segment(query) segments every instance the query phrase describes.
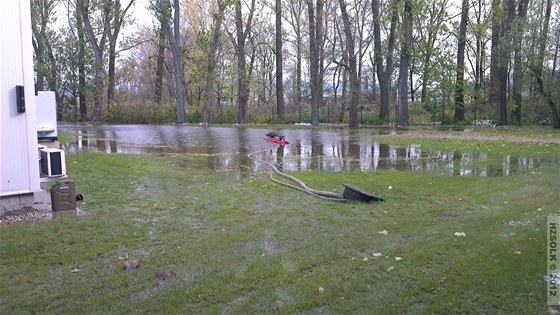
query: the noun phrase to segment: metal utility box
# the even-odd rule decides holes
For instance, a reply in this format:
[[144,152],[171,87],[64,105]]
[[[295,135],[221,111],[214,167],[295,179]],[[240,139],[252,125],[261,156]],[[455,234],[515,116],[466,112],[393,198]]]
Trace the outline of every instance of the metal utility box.
[[71,180],[67,181],[62,181],[53,186],[50,191],[51,195],[51,203],[53,211],[57,211],[76,210],[76,202],[75,183]]

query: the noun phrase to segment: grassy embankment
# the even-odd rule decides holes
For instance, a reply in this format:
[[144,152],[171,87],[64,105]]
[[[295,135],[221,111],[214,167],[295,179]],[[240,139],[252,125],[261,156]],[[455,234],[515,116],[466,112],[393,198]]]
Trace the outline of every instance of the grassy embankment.
[[[17,225],[0,226],[0,313],[314,313],[507,313],[530,314],[547,312],[545,293],[546,216],[560,213],[560,170],[556,164],[508,177],[478,177],[440,176],[430,173],[392,171],[323,173],[306,172],[295,174],[314,188],[341,191],[344,181],[383,195],[386,201],[372,204],[327,202],[271,183],[265,174],[253,174],[247,170],[218,173],[184,166],[204,164],[202,156],[168,155],[164,156],[80,154],[66,156],[68,173],[86,199],[80,206],[87,209],[88,215]],[[534,152],[551,157],[560,155],[560,145],[449,139],[419,139],[389,137],[392,143],[422,143],[423,147],[447,149],[473,147],[491,152]],[[123,270],[123,261],[138,260],[137,270]],[[172,273],[164,279],[155,275],[163,271]],[[454,232],[464,232],[466,236],[455,236]]]

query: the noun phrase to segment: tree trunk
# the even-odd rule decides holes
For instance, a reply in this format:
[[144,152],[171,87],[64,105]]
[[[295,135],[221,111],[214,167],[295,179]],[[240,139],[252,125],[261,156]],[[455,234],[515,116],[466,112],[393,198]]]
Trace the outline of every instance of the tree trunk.
[[84,32],[85,32],[82,20],[82,16],[77,10],[76,17],[78,45],[78,85],[79,103],[80,121],[83,121],[87,119],[87,102],[85,93],[86,87],[86,81],[85,58],[85,43]]
[[558,57],[560,41],[560,32],[557,32],[556,35],[556,42],[554,52],[554,54],[552,66],[552,70],[550,78],[551,80],[555,80],[557,63],[558,61]]
[[539,39],[538,40],[540,45],[538,50],[537,57],[532,66],[534,74],[537,80],[539,93],[545,97],[546,101],[549,106],[551,112],[552,124],[554,129],[560,129],[560,120],[558,110],[554,102],[553,96],[545,89],[543,81],[543,65],[545,52],[546,48],[546,44],[548,39],[548,31],[549,25],[552,6],[552,0],[547,0],[547,4],[546,6],[544,20],[542,24],[542,29],[539,35]]
[[177,100],[177,122],[182,123],[186,122],[185,107],[185,98],[183,89],[184,79],[183,63],[181,54],[180,49],[180,9],[179,0],[173,0],[173,10],[174,14],[173,21],[173,32],[172,34],[168,28],[168,32],[172,51],[174,63]]
[[163,91],[163,84],[164,62],[164,55],[166,46],[165,42],[167,38],[167,33],[163,23],[160,22],[159,36],[158,43],[158,50],[157,54],[155,79],[154,88],[154,102],[158,105],[162,105]]
[[315,9],[312,0],[307,0],[308,11],[309,25],[310,66],[310,79],[311,101],[311,125],[319,125],[318,104],[318,68],[319,60],[316,37],[316,26]]
[[243,26],[243,18],[241,5],[241,1],[237,0],[235,3],[235,19],[237,40],[234,44],[238,62],[238,111],[237,124],[247,124],[246,117],[248,98],[248,79],[246,67],[246,38],[251,31],[253,14],[255,5],[255,0],[252,0],[246,25],[244,31]]
[[247,92],[247,82],[246,66],[245,39],[243,30],[242,25],[242,18],[241,5],[240,1],[236,1],[235,13],[236,19],[237,41],[236,52],[237,56],[238,70],[238,111],[237,124],[246,124]]
[[[38,91],[49,90],[55,92],[57,104],[62,105],[61,99],[61,95],[58,88],[59,77],[58,64],[55,58],[51,44],[53,33],[50,29],[49,25],[55,15],[56,0],[33,0],[31,4],[31,15],[32,21],[31,25],[32,31],[32,42],[35,54],[36,83],[36,87]],[[58,118],[62,120],[62,112],[58,111]]]
[[[344,120],[344,116],[346,107],[347,97],[348,76],[348,72],[346,67],[342,67],[342,85],[341,102],[341,106],[339,114],[339,121],[341,124]],[[348,61],[348,56],[347,52],[345,52],[343,58],[343,63],[347,63]]]
[[541,93],[545,98],[545,100],[550,109],[552,121],[553,129],[560,129],[560,118],[558,110],[554,101],[554,97],[544,88],[543,80],[541,75],[537,73],[535,73],[535,74],[537,81],[537,85],[539,93]]
[[290,18],[288,21],[292,27],[295,37],[296,52],[295,69],[294,77],[293,81],[294,95],[292,102],[294,102],[299,114],[298,119],[301,123],[302,119],[302,34],[301,27],[302,21],[301,17],[304,13],[303,8],[303,0],[299,0],[295,1],[290,1],[287,3],[290,14]]
[[[374,50],[376,69],[380,93],[380,112],[379,116],[382,121],[388,122],[390,110],[389,104],[390,98],[390,83],[393,70],[393,57],[392,57],[396,35],[396,26],[398,19],[398,0],[394,0],[392,4],[392,14],[390,30],[388,41],[387,53],[384,55],[381,39],[381,33],[380,22],[381,18],[380,13],[380,0],[372,0],[372,6],[374,30]],[[383,56],[386,56],[385,68],[383,65]]]
[[551,12],[552,8],[552,0],[546,0],[545,16],[542,24],[541,25],[541,31],[539,32],[539,36],[538,40],[539,46],[536,59],[533,65],[536,68],[539,75],[542,79],[543,66],[546,49],[546,46],[548,38],[548,33],[550,21]]
[[207,63],[206,84],[205,91],[205,100],[203,112],[203,124],[209,124],[209,111],[213,105],[214,95],[213,97],[214,89],[214,83],[216,60],[216,54],[218,49],[220,36],[221,36],[221,25],[223,21],[226,5],[223,0],[218,0],[218,12],[214,16],[213,24],[211,30],[212,39],[208,48],[207,55],[208,60]]
[[357,110],[360,100],[360,83],[357,71],[357,63],[355,51],[354,34],[353,36],[352,28],[346,8],[345,0],[338,0],[341,11],[344,29],[348,59],[348,64],[347,68],[350,79],[350,90],[351,96],[349,110],[349,127],[352,128],[358,127],[358,119]]
[[103,31],[101,39],[98,41],[93,30],[89,17],[89,0],[78,0],[78,8],[81,13],[87,35],[94,54],[94,80],[95,90],[93,114],[93,121],[100,121],[102,117],[101,109],[103,104],[107,104],[104,96],[104,50],[105,44],[110,24],[110,3],[107,1],[103,3]]
[[45,46],[44,42],[47,40],[45,34],[50,14],[49,1],[43,0],[33,0],[31,7],[31,14],[32,22],[31,24],[33,37],[32,40],[35,56],[36,72],[36,89],[43,92],[45,85],[45,74],[47,67],[45,57]]
[[108,102],[115,102],[115,64],[117,55],[116,48],[118,38],[120,31],[128,10],[133,6],[134,0],[130,0],[130,1],[125,9],[121,11],[120,0],[116,0],[112,6],[112,25],[111,27],[112,31],[109,38],[108,73],[108,81],[107,94]]
[[171,50],[173,57],[173,64],[175,79],[176,97],[177,119],[177,123],[183,123],[186,121],[185,110],[185,98],[183,90],[183,80],[184,76],[183,69],[183,63],[180,50],[180,27],[179,29],[180,13],[179,0],[173,0],[173,32],[169,22],[171,19],[171,9],[168,5],[167,0],[159,0],[156,9],[157,18],[158,18],[168,37]]
[[300,123],[302,120],[302,42],[301,29],[298,29],[296,36],[297,51],[296,52],[296,75],[295,73],[296,78],[295,83],[296,103],[298,107],[299,119]]
[[469,2],[468,0],[462,0],[461,18],[459,30],[458,41],[456,72],[455,95],[455,111],[454,118],[456,122],[461,122],[465,120],[464,113],[464,102],[465,86],[464,82],[465,62],[466,33],[468,20]]
[[324,103],[324,96],[323,98],[324,90],[324,74],[325,70],[324,65],[324,9],[325,0],[316,0],[316,12],[315,16],[316,20],[315,33],[315,45],[317,56],[317,73],[316,80],[317,102],[317,106],[315,116],[316,125],[320,124],[320,118],[319,111],[322,107]]
[[518,3],[517,16],[517,23],[515,23],[514,37],[513,39],[514,53],[513,76],[512,96],[515,107],[512,112],[512,120],[519,125],[521,125],[522,90],[523,76],[523,68],[522,53],[521,49],[528,5],[529,0],[523,0]]
[[411,0],[404,0],[403,35],[403,41],[401,45],[401,52],[399,68],[399,84],[398,91],[399,89],[398,102],[398,119],[397,124],[400,126],[408,126],[408,79],[410,56],[410,48],[412,41],[412,11]]
[[275,40],[276,52],[276,99],[277,117],[281,122],[284,121],[284,99],[283,76],[283,60],[282,37],[282,7],[281,0],[276,0],[275,6],[276,14],[276,36]]
[[[473,97],[474,105],[474,118],[475,122],[478,118],[478,108],[484,98],[483,95],[483,91],[482,87],[484,78],[484,59],[485,61],[484,52],[484,48],[485,44],[484,39],[484,34],[480,31],[474,33],[476,41],[475,56],[474,93]],[[482,10],[482,1],[478,1],[478,7],[476,11],[476,24],[478,25],[482,24],[482,18],[481,14]]]
[[515,14],[515,0],[505,0],[505,3],[500,0],[493,0],[492,7],[492,50],[490,74],[491,78],[490,99],[491,103],[497,106],[497,124],[501,126],[508,125],[507,112],[507,90],[508,68],[510,50],[507,42],[510,31],[511,23]]

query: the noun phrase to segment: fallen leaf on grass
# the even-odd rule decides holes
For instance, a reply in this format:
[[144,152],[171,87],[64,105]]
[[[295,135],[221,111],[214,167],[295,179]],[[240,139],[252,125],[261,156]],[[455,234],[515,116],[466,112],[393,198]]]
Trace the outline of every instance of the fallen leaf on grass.
[[395,258],[396,261],[400,261],[404,259],[400,257],[395,257]]
[[128,270],[132,270],[137,269],[139,265],[139,261],[137,260],[132,260],[128,261],[125,261],[123,264],[123,269]]
[[513,254],[520,255],[521,255],[521,251],[516,249],[516,250],[513,251]]
[[155,277],[161,281],[162,281],[171,276],[172,275],[171,271],[170,271],[166,269],[161,269],[157,271],[156,271],[154,275]]
[[455,232],[454,235],[458,237],[464,237],[467,235],[463,232]]
[[323,287],[319,287],[318,289],[319,293],[324,293],[325,289]]
[[363,261],[369,261],[368,257],[367,256],[363,258]]

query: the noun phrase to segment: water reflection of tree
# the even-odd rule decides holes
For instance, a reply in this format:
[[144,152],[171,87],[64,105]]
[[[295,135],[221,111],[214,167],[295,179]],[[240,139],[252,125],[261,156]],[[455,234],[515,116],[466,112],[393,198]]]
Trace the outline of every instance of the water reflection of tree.
[[283,171],[284,155],[284,145],[278,145],[276,149],[276,164],[279,170]]
[[389,160],[390,152],[389,154],[390,148],[388,144],[379,143],[379,161],[378,165],[379,169],[390,169],[389,164]]
[[406,170],[409,168],[408,157],[408,148],[406,147],[397,147],[395,148],[396,162],[396,166],[395,166],[397,170]]
[[296,169],[299,171],[303,170],[302,169],[302,145],[300,140],[299,140],[295,143],[294,147],[295,155],[297,158],[295,159],[296,163]]
[[[211,170],[215,170],[219,167],[224,166],[220,162],[216,157],[215,153],[217,153],[215,149],[218,145],[217,141],[211,141],[213,138],[212,133],[212,129],[205,126],[202,126],[203,130],[204,140],[205,146],[204,146],[207,159],[207,167]],[[216,142],[212,144],[211,142]]]
[[310,169],[313,170],[322,170],[323,154],[323,142],[318,139],[317,138],[317,133],[314,131],[312,131],[311,136],[311,154]]
[[361,148],[360,143],[356,142],[349,142],[348,145],[348,157],[344,160],[347,160],[347,164],[344,169],[346,170],[359,169],[360,167],[359,163],[361,159],[360,148]]
[[105,130],[106,129],[102,129],[98,128],[96,131],[96,141],[95,143],[97,151],[106,152],[105,147],[106,147],[105,144],[102,139],[106,139]]
[[[285,169],[296,171],[368,170],[383,169],[435,172],[442,175],[457,176],[505,176],[539,167],[544,163],[557,163],[556,158],[550,161],[532,157],[512,155],[490,155],[484,151],[433,151],[421,150],[420,145],[398,146],[374,142],[370,136],[361,135],[359,139],[352,135],[339,132],[313,130],[300,130],[291,133],[289,139],[292,144],[282,147],[275,147],[267,143],[271,149],[264,155],[272,158]],[[231,170],[238,165],[241,176],[248,176],[257,170],[247,154],[262,147],[262,136],[262,131],[249,128],[228,128],[177,126],[80,126],[70,127],[64,126],[61,130],[77,134],[77,140],[66,143],[60,143],[60,147],[69,153],[89,150],[108,153],[140,153],[157,154],[173,152],[189,154],[197,154],[199,163],[194,165],[189,158],[189,167],[207,166],[210,170]]]
[[248,156],[249,152],[248,153],[247,128],[234,128],[234,133],[236,133],[238,142],[237,147],[239,148],[239,152],[238,156],[239,160],[238,166],[239,165],[240,176],[247,179],[251,174],[249,164],[250,166],[252,162]]

